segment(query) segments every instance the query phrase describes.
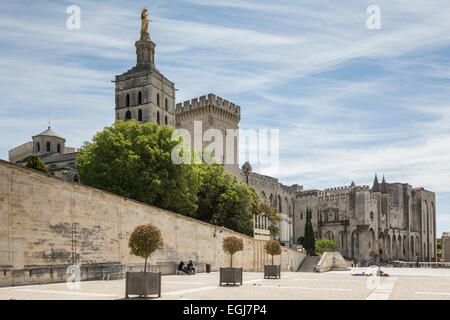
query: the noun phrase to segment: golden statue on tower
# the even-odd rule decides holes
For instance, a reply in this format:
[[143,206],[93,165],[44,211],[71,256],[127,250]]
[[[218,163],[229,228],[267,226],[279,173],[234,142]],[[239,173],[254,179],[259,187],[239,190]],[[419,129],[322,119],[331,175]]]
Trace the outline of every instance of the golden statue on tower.
[[144,8],[141,14],[141,29],[140,34],[141,32],[141,40],[149,40],[150,38],[150,36],[148,30],[148,25],[151,21],[148,17],[147,8]]

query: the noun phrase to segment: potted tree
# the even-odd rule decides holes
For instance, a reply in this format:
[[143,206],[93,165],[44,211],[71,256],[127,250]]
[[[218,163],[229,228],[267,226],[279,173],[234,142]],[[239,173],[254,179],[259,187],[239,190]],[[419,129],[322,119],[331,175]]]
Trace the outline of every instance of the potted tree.
[[274,265],[274,256],[277,255],[281,255],[281,247],[280,243],[276,240],[270,240],[272,241],[267,241],[265,245],[265,249],[266,253],[272,256],[272,264],[270,265],[264,265],[264,278],[272,278],[270,277],[279,278],[281,277],[281,265]]
[[232,263],[233,256],[237,251],[242,251],[244,246],[242,239],[235,237],[231,236],[223,239],[223,249],[226,253],[230,254],[230,267],[220,268],[220,286],[223,283],[236,285],[238,283],[242,284],[242,280],[243,268],[233,268]]
[[125,294],[127,299],[130,294],[135,295],[144,296],[146,299],[148,295],[157,294],[159,298],[161,295],[161,272],[147,272],[147,262],[148,258],[153,252],[162,247],[163,242],[160,230],[152,224],[137,226],[130,236],[128,244],[130,248],[131,254],[145,259],[144,272],[126,272],[126,290]]

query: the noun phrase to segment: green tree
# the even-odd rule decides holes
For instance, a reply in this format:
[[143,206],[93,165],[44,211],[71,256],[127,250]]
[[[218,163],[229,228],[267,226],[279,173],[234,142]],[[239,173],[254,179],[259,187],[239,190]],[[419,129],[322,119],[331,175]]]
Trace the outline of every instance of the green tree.
[[187,215],[192,215],[197,209],[198,178],[196,172],[190,164],[176,164],[172,162],[171,155],[172,149],[182,141],[181,136],[177,141],[171,139],[174,128],[167,126],[160,127],[156,124],[147,123],[142,124],[134,120],[124,122],[119,120],[95,135],[92,142],[85,142],[77,158],[79,175],[84,184],[165,209]]
[[321,239],[317,239],[317,241],[315,241],[315,252],[318,253],[330,252],[337,251],[337,245],[335,241],[329,239],[323,238]]
[[37,155],[32,155],[29,159],[26,165],[27,168],[29,168],[37,170],[45,173],[50,174],[50,172],[46,167],[45,165]]
[[141,257],[145,259],[144,270],[144,274],[146,271],[147,261],[149,256],[156,250],[161,248],[163,244],[163,241],[160,230],[152,224],[149,224],[136,227],[134,231],[131,233],[128,244],[131,250],[131,254]]
[[315,240],[313,228],[311,218],[312,220],[312,212],[307,207],[306,213],[305,234],[304,244],[303,245],[305,249],[309,255],[314,255],[315,253]]
[[265,215],[268,219],[270,223],[269,227],[268,228],[270,231],[271,236],[276,237],[280,234],[280,230],[279,223],[281,220],[280,214],[276,208],[264,202],[261,202],[255,207],[254,214],[261,215]]
[[442,238],[437,238],[437,255],[439,259],[442,258]]
[[243,239],[232,236],[223,239],[223,249],[226,253],[230,254],[230,267],[232,267],[232,262],[233,256],[236,252],[241,251],[244,249]]
[[219,164],[212,164],[208,165],[204,164],[197,166],[199,181],[199,193],[197,194],[198,202],[198,209],[194,217],[206,222],[225,227],[248,235],[252,235],[253,231],[252,219],[255,208],[258,204],[258,197],[254,189],[249,187],[245,184],[239,182]]
[[281,244],[276,240],[270,240],[272,241],[267,241],[265,245],[265,250],[267,254],[271,255],[272,259],[272,264],[273,266],[274,262],[273,260],[275,255],[280,255],[281,253]]

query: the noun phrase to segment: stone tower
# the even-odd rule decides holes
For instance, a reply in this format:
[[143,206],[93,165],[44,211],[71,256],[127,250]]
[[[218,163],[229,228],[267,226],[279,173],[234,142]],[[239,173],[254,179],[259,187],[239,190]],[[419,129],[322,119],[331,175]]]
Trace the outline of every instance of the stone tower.
[[37,154],[40,157],[53,153],[64,154],[65,146],[65,139],[61,137],[53,131],[48,126],[48,129],[44,131],[39,134],[32,137],[33,141],[33,154]]
[[[222,142],[223,150],[221,159],[216,160],[223,164],[228,171],[236,176],[239,176],[238,159],[238,149],[239,137],[238,133],[240,117],[240,106],[234,104],[211,93],[206,96],[202,96],[176,105],[176,129],[187,129],[190,133],[192,150],[204,149],[215,140],[207,141],[205,133],[209,129],[218,129],[222,134],[223,138]],[[194,141],[202,141],[201,145],[194,145]],[[234,142],[227,145],[227,140]],[[227,156],[233,161],[227,161]],[[232,132],[234,137],[229,137]]]
[[175,91],[174,84],[170,81],[155,68],[155,50],[156,44],[152,41],[149,35],[135,42],[136,49],[137,61],[136,66],[121,75],[117,75],[115,81],[115,116],[116,120],[127,120],[134,119],[143,123],[148,122],[157,123],[161,125],[175,125]]

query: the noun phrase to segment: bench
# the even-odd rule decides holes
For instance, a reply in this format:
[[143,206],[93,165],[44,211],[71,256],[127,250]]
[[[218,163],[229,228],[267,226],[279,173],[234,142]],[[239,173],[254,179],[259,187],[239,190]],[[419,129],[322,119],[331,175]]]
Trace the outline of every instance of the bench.
[[102,271],[103,278],[101,279],[105,280],[105,276],[109,277],[107,278],[109,281],[111,273],[112,274],[121,274],[121,275],[123,279],[123,274],[120,268],[103,268]]

